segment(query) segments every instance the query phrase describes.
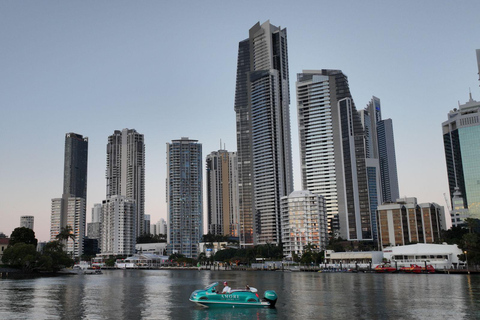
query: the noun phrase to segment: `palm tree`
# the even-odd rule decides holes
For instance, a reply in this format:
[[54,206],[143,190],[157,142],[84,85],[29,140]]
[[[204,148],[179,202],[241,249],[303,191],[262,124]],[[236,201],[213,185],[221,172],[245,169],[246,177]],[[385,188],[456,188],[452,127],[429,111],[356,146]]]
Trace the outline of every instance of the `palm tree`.
[[[73,248],[75,251],[75,242],[76,238],[73,232],[72,226],[68,225],[65,227],[60,229],[62,230],[57,234],[56,239],[63,242],[68,242],[69,238],[70,239],[74,242],[74,248]],[[72,253],[73,254],[75,252],[72,252]]]

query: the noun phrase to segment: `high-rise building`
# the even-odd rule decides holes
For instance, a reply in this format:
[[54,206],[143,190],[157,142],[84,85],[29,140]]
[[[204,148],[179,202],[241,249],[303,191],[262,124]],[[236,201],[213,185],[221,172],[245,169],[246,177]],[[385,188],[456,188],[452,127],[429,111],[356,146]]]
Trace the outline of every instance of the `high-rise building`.
[[[91,222],[87,224],[87,237],[90,239],[97,239],[99,242],[101,238],[101,221],[100,223],[102,216],[102,204],[96,203],[98,204],[94,204],[94,206],[92,209],[92,215]],[[102,244],[98,243],[98,247],[102,246],[100,245]]]
[[339,70],[304,71],[298,75],[296,82],[302,181],[302,189],[324,196],[326,201],[329,231],[349,240],[373,240],[369,200],[365,152],[364,135],[361,120],[353,102],[349,89],[347,77]]
[[[449,112],[448,116],[448,120],[442,123],[444,145],[450,194],[452,200],[458,187],[459,194],[463,197],[464,208],[468,210],[469,217],[473,218],[480,219],[480,167],[478,161],[480,157],[480,102],[473,100],[470,92],[470,98],[468,102]],[[454,205],[458,208],[458,203]]]
[[150,230],[151,220],[150,215],[145,214],[144,217],[144,224],[143,231],[144,229],[144,234],[150,234]]
[[465,223],[465,219],[469,218],[469,211],[465,207],[463,198],[460,192],[458,187],[456,187],[452,199],[452,209],[450,213],[451,222],[451,226],[454,227],[463,226],[467,223]]
[[20,227],[23,227],[28,228],[33,230],[34,228],[34,216],[21,216],[20,219]]
[[166,221],[162,218],[156,223],[155,224],[151,224],[150,229],[150,233],[155,236],[156,235],[167,235],[168,232],[167,225]]
[[107,186],[106,199],[114,196],[121,195],[128,199],[135,201],[135,209],[136,229],[135,237],[141,236],[144,232],[145,190],[145,147],[143,134],[138,133],[135,129],[124,129],[121,131],[115,130],[113,135],[109,136],[107,147],[107,165],[106,174]]
[[427,203],[417,204],[417,199],[415,197],[398,199],[395,203],[387,203],[378,206],[377,217],[378,221],[379,243],[380,248],[391,246],[402,245],[413,243],[434,243],[440,241],[442,227],[445,219],[443,207],[435,203]]
[[376,212],[378,205],[387,202],[394,202],[399,196],[398,180],[397,176],[393,129],[392,119],[388,119],[382,120],[380,99],[376,97],[372,97],[366,108],[359,112],[364,130],[365,138],[365,151],[369,198],[369,205],[371,214],[373,239],[377,240],[377,235]]
[[203,196],[202,189],[203,185],[202,178],[202,146],[198,141],[183,137],[183,138],[167,143],[167,204],[168,230],[167,239],[168,245],[167,249],[169,254],[175,253],[182,254],[187,257],[196,258],[198,254],[198,245],[203,234]]
[[291,257],[295,254],[301,256],[306,246],[311,245],[313,250],[318,252],[325,249],[327,244],[328,238],[327,227],[326,206],[325,197],[314,194],[309,191],[294,191],[288,196],[282,197],[282,235],[283,251],[284,255]]
[[238,52],[235,104],[237,135],[239,195],[240,240],[242,246],[258,243],[279,243],[281,239],[280,198],[293,192],[293,182],[291,148],[289,106],[290,102],[287,45],[287,30],[272,25],[267,21],[261,25],[257,23],[249,31],[249,38],[240,42]]
[[70,226],[75,238],[66,240],[67,252],[77,257],[83,255],[83,242],[85,234],[86,210],[87,182],[88,146],[88,138],[75,133],[67,133],[65,139],[64,178],[63,191],[62,198],[52,199],[51,224],[51,231],[50,233],[51,241],[56,240],[56,237],[63,228]]
[[206,158],[207,176],[207,205],[208,227],[208,232],[214,235],[223,235],[233,237],[238,237],[239,229],[238,202],[237,159],[236,153],[225,150],[219,150],[210,153]]
[[100,244],[101,248],[101,254],[106,256],[115,255],[131,255],[135,253],[136,235],[137,226],[136,225],[137,221],[135,213],[136,211],[136,201],[121,195],[116,195],[110,197],[102,202],[102,207],[101,224],[102,228]]

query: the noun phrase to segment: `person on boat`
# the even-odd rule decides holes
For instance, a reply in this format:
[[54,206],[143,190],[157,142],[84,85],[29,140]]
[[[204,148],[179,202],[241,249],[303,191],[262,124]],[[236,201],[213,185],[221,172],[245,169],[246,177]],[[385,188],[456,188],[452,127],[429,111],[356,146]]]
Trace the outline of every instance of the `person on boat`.
[[226,281],[222,284],[224,284],[224,288],[223,289],[222,294],[227,294],[231,292],[231,288],[229,287],[227,282]]

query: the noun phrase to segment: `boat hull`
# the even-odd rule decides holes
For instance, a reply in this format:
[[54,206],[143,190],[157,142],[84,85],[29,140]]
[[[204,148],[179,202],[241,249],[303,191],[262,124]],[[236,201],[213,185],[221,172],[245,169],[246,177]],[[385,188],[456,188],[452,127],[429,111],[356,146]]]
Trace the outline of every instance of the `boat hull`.
[[243,307],[241,308],[260,307],[274,307],[277,299],[276,293],[272,290],[265,291],[264,297],[262,300],[258,295],[256,289],[250,287],[250,290],[238,289],[233,290],[227,294],[216,293],[215,288],[218,283],[214,283],[206,287],[205,290],[197,290],[192,293],[188,300],[204,307],[213,308],[213,307],[234,308]]

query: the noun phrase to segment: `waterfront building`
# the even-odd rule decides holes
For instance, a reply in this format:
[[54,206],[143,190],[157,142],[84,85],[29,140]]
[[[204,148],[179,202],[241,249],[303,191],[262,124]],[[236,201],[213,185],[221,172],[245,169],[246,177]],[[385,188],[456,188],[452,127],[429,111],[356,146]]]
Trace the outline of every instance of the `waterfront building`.
[[326,201],[329,232],[348,240],[373,240],[368,188],[365,155],[364,134],[360,117],[356,110],[349,88],[347,76],[339,70],[305,70],[298,75],[296,84],[299,130],[299,137],[302,183],[302,189],[324,196]]
[[[478,219],[480,219],[480,183],[480,166],[478,160],[480,156],[480,102],[473,100],[470,92],[470,98],[468,102],[461,105],[449,112],[448,116],[448,120],[442,123],[443,137],[447,169],[450,197],[453,206],[453,200],[457,187],[460,194],[463,198],[463,209],[468,209],[468,217]],[[457,224],[462,221],[455,221]]]
[[136,212],[136,203],[133,199],[120,195],[112,196],[102,202],[101,224],[102,228],[100,243],[101,247],[101,255],[105,256],[116,255],[130,255],[135,253],[136,235],[137,226],[136,225],[137,221],[135,213]]
[[325,197],[313,193],[309,191],[294,191],[288,196],[281,198],[281,206],[282,218],[281,222],[282,228],[283,255],[292,257],[294,253],[301,256],[304,251],[306,246],[312,246],[313,251],[320,251],[325,249],[328,241],[326,209]]
[[23,227],[28,228],[32,230],[34,229],[34,216],[21,216],[20,219],[20,227]]
[[448,269],[452,268],[456,269],[460,267],[460,266],[465,264],[458,259],[463,254],[462,250],[455,244],[453,245],[449,245],[445,243],[441,244],[427,244],[419,243],[417,244],[413,244],[401,246],[394,246],[383,248],[383,256],[385,260],[390,262],[393,265],[399,267],[407,267],[412,264],[416,264],[423,267],[427,264],[432,266],[437,269]]
[[52,199],[51,216],[50,241],[54,241],[61,230],[67,226],[71,226],[75,238],[66,240],[66,246],[67,252],[75,257],[80,257],[83,253],[83,242],[85,234],[86,212],[87,180],[88,148],[88,138],[75,133],[67,133],[65,137],[64,177],[62,198],[58,198]]
[[365,151],[370,213],[371,213],[372,229],[373,240],[377,240],[377,234],[376,211],[378,205],[387,202],[393,202],[399,198],[399,192],[393,130],[393,124],[391,119],[382,119],[380,98],[373,96],[365,109],[359,112],[365,136]]
[[239,247],[237,243],[223,242],[200,242],[199,245],[199,251],[200,253],[204,253],[206,258],[208,258],[212,257],[219,251],[227,249],[238,249]]
[[262,24],[257,23],[249,31],[249,37],[239,43],[237,66],[235,101],[237,140],[239,201],[240,235],[240,244],[244,246],[263,243],[281,243],[280,210],[280,198],[293,192],[293,184],[289,104],[290,104],[287,44],[287,33],[285,28],[276,27],[268,21]]
[[226,150],[219,150],[210,153],[206,158],[207,192],[207,204],[208,232],[214,235],[222,235],[239,238],[239,211],[237,169],[237,157],[236,152],[229,152]]
[[136,220],[135,224],[136,228],[135,233],[135,237],[141,236],[144,232],[145,190],[145,152],[144,135],[139,133],[134,129],[124,129],[120,131],[115,130],[113,135],[108,137],[107,152],[107,161],[106,178],[107,186],[106,199],[115,196],[122,196],[128,199],[135,201],[135,210],[134,215]]
[[435,203],[424,203],[418,204],[416,198],[412,197],[406,198],[397,199],[396,203],[387,203],[378,206],[377,215],[379,243],[380,248],[384,248],[388,246],[403,245],[414,243],[434,243],[441,240],[441,232],[445,219],[443,207]]
[[161,256],[156,254],[150,253],[141,253],[122,259],[117,259],[115,263],[115,267],[119,269],[139,269],[143,268],[148,269],[155,268],[159,268],[164,265],[169,263],[169,256]]
[[182,254],[187,257],[192,258],[196,258],[198,254],[198,245],[203,234],[203,194],[202,189],[203,185],[202,172],[202,146],[198,141],[183,137],[183,138],[167,143],[167,201],[168,232],[167,237],[169,255],[173,253]]
[[157,243],[137,243],[135,247],[136,251],[136,252],[143,253],[148,253],[160,255],[166,255],[167,247],[167,243],[165,242],[161,242]]
[[324,263],[329,267],[355,268],[356,267],[364,269],[369,268],[375,267],[375,265],[381,264],[383,259],[383,251],[362,251],[356,252],[352,251],[346,252],[336,252],[332,250],[325,250],[325,258]]

